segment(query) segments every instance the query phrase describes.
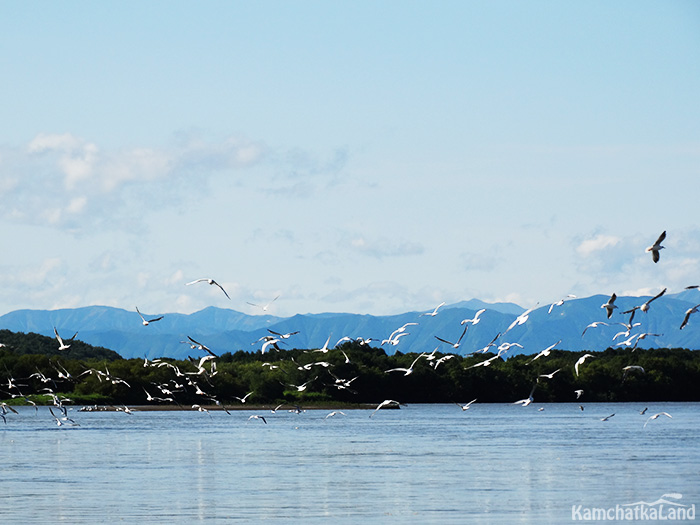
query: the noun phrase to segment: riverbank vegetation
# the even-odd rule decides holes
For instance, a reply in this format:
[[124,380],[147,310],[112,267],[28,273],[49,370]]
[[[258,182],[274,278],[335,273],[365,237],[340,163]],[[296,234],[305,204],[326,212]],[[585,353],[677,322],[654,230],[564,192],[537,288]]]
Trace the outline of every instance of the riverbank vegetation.
[[[2,334],[0,353],[0,396],[9,404],[51,404],[67,399],[74,404],[191,406],[220,404],[229,407],[284,403],[303,404],[339,403],[346,404],[377,403],[387,398],[406,403],[437,403],[470,401],[511,403],[528,397],[532,391],[535,402],[673,401],[700,401],[700,352],[683,349],[616,349],[594,352],[575,371],[575,363],[586,353],[552,349],[551,354],[533,360],[535,355],[518,355],[505,359],[489,353],[464,357],[436,352],[387,355],[384,350],[351,342],[325,352],[318,350],[272,350],[264,354],[239,351],[215,356],[194,348],[190,359],[123,359],[113,352],[74,341],[69,350],[57,352],[55,340],[34,334]],[[480,364],[490,359],[489,366]]]

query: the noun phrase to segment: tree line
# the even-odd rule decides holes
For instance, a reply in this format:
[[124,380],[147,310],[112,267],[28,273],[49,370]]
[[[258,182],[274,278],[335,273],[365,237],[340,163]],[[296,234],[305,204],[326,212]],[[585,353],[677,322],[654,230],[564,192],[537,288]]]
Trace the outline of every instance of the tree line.
[[[528,397],[532,389],[535,402],[676,401],[700,401],[700,352],[683,349],[648,349],[610,348],[590,355],[576,373],[574,365],[586,352],[552,350],[548,356],[533,360],[534,355],[518,355],[505,359],[489,353],[465,356],[435,352],[386,355],[383,349],[351,342],[327,351],[296,349],[253,353],[241,351],[214,356],[195,350],[189,359],[123,359],[113,352],[75,341],[69,350],[57,353],[55,340],[34,334],[15,334],[11,337],[0,331],[0,389],[0,396],[9,404],[51,404],[57,396],[77,404],[132,405],[161,404],[189,407],[193,404],[254,405],[335,403],[340,404],[373,404],[388,398],[405,403],[440,403],[469,401],[510,403]],[[52,346],[45,352],[39,351],[48,343]],[[489,366],[479,365],[492,357]]]

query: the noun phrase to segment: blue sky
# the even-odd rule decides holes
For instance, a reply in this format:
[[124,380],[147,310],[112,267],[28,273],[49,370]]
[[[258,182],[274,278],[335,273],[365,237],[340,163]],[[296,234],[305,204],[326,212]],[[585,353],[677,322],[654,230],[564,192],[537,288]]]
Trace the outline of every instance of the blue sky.
[[[700,283],[700,226],[695,218],[700,190],[700,6],[697,2],[209,2],[4,3],[0,9],[0,96],[0,229],[4,255],[0,263],[0,314],[22,308],[48,309],[102,304],[153,313],[192,312],[211,305],[259,314],[246,302],[263,303],[279,295],[268,312],[278,315],[332,311],[390,314],[464,300],[513,301],[527,308],[573,294],[643,294]],[[664,229],[669,232],[659,265],[644,250]],[[230,301],[212,286],[184,286],[184,282],[211,276],[228,290]]]

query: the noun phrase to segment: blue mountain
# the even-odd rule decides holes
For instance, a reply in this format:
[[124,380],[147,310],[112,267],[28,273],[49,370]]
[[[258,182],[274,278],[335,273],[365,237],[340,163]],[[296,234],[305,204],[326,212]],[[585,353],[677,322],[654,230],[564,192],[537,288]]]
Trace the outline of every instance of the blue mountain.
[[[630,316],[620,313],[641,304],[651,297],[617,297],[617,308],[609,320],[601,306],[609,298],[603,294],[568,300],[559,306],[544,305],[531,311],[526,322],[509,327],[526,310],[512,303],[489,304],[475,299],[445,306],[433,317],[411,312],[387,316],[379,316],[344,313],[301,314],[286,318],[267,315],[248,315],[234,310],[211,307],[189,314],[143,312],[145,316],[164,315],[163,320],[143,326],[137,312],[102,306],[52,310],[19,310],[0,316],[0,328],[18,332],[33,332],[52,337],[54,326],[63,334],[79,333],[77,338],[90,344],[112,349],[125,358],[143,358],[200,356],[201,352],[188,345],[188,336],[204,344],[217,353],[261,350],[263,337],[271,335],[268,329],[280,333],[300,332],[279,343],[282,348],[321,348],[328,340],[331,348],[343,337],[372,339],[371,346],[378,346],[395,330],[407,323],[417,323],[406,328],[407,335],[401,338],[397,345],[382,344],[387,353],[430,352],[437,348],[440,352],[466,355],[482,349],[500,333],[492,352],[502,343],[519,343],[505,355],[532,354],[557,343],[556,348],[575,351],[602,350],[627,340],[627,335],[615,335],[624,331]],[[675,294],[667,294],[653,302],[648,312],[637,311],[632,322],[641,324],[630,331],[630,337],[640,333],[661,334],[648,336],[637,343],[639,348],[662,347],[700,348],[700,312],[694,316],[683,330],[678,329],[687,310],[700,303],[700,291],[694,289]],[[456,342],[465,328],[460,321],[472,318],[480,308],[486,308],[478,324],[469,326],[457,350],[436,338]],[[601,321],[608,324],[585,329],[593,321]]]

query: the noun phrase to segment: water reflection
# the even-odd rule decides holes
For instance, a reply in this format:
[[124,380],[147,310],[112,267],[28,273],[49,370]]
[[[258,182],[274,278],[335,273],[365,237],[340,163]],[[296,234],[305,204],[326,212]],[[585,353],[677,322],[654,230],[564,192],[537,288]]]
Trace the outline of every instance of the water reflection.
[[[255,412],[217,413],[182,412],[80,413],[80,427],[56,427],[47,412],[21,411],[0,432],[5,467],[0,482],[0,515],[3,523],[93,523],[106,520],[139,523],[184,523],[224,520],[300,522],[345,522],[496,523],[569,521],[572,504],[607,506],[644,499],[653,500],[667,492],[680,492],[688,503],[700,503],[700,452],[696,446],[700,417],[700,404],[663,404],[662,408],[674,414],[674,419],[642,429],[645,418],[632,406],[589,405],[585,414],[573,405],[547,405],[545,412],[504,405],[474,405],[467,414],[454,405],[412,406],[367,417],[370,411],[346,411],[347,417],[324,419],[326,412],[266,414],[268,425],[247,418]],[[615,419],[603,424],[596,414],[617,412]]]

